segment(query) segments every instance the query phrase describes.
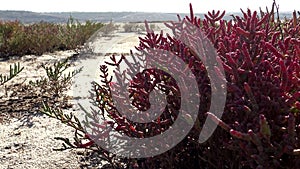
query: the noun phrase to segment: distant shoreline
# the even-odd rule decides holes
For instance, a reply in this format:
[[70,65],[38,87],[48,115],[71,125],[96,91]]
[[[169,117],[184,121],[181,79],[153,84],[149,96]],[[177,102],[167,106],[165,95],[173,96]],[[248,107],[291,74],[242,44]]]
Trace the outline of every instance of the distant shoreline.
[[[146,20],[150,22],[178,21],[176,13],[160,13],[138,12],[42,12],[40,13],[36,12],[24,11],[20,11],[0,10],[0,21],[13,21],[17,20],[24,24],[35,23],[43,21],[46,22],[61,23],[65,23],[71,16],[80,22],[84,22],[88,20],[95,22],[103,22],[103,23],[112,21],[115,22],[143,22]],[[227,12],[223,19],[228,20],[232,19],[232,15],[242,15],[238,12]],[[280,19],[288,18],[292,18],[292,11],[290,12],[280,12]],[[204,18],[204,12],[199,14],[195,14],[201,18]],[[190,14],[187,13],[180,13],[179,16],[183,17]]]

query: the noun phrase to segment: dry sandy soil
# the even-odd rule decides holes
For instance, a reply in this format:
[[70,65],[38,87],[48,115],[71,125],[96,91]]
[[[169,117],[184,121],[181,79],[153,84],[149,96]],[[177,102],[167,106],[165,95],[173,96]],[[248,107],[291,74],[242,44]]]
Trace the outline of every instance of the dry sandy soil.
[[[53,148],[61,148],[62,142],[53,139],[54,137],[63,136],[72,139],[75,130],[61,123],[57,119],[52,119],[45,115],[41,115],[39,112],[35,113],[30,113],[26,112],[9,112],[1,112],[0,117],[0,169],[15,169],[24,168],[28,169],[41,168],[46,168],[50,169],[55,168],[94,168],[89,159],[84,155],[86,150],[53,151]],[[13,80],[7,83],[6,86],[9,87],[16,83],[27,83],[31,80],[39,78],[45,74],[45,73],[40,64],[49,63],[74,55],[74,51],[65,51],[63,52],[58,52],[45,54],[41,56],[25,56],[21,58],[12,59],[7,61],[0,61],[0,73],[5,74],[7,73],[11,64],[19,62],[24,66],[24,70]],[[82,59],[79,54],[79,59],[73,62],[73,66],[69,71],[82,64],[99,63],[99,65],[104,58],[104,53],[129,53],[129,50],[138,44],[138,38],[139,34],[135,33],[125,33],[121,31],[115,33],[110,37],[97,37],[93,44],[99,54],[88,58]],[[10,91],[6,92],[4,86],[0,86],[0,102],[5,102],[10,95]],[[79,110],[75,103],[73,106],[63,111],[75,112]],[[67,94],[71,96],[73,92],[71,87]],[[82,85],[79,87],[86,88],[88,83]],[[89,68],[95,70],[95,67]],[[16,105],[12,104],[7,107]],[[87,72],[86,76],[90,76]]]
[[[53,151],[52,148],[58,148],[62,144],[55,140],[54,137],[61,136],[72,137],[73,130],[56,120],[41,114],[23,111],[14,112],[14,108],[12,112],[1,112],[0,119],[0,168],[55,168],[78,168],[80,165],[80,158],[75,150],[62,152]],[[44,63],[53,61],[70,56],[73,52],[59,52],[51,54],[47,54],[42,56],[25,56],[19,59],[13,59],[6,61],[0,62],[0,72],[4,74],[9,71],[9,65],[20,62],[24,69],[18,76],[11,81],[4,85],[9,88],[14,84],[18,84],[23,82],[27,83],[31,80],[39,78],[45,74],[45,73],[40,66]],[[1,85],[0,100],[3,102],[7,102],[12,97],[10,91],[6,92],[5,87]],[[14,103],[8,104],[6,108],[12,108],[16,106],[21,106]]]

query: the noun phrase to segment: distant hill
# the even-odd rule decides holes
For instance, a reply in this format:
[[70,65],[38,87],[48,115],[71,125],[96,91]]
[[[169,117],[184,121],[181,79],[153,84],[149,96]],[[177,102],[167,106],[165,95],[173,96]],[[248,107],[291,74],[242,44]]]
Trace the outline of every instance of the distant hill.
[[133,12],[64,12],[60,13],[44,13],[50,16],[59,17],[69,18],[71,16],[79,20],[80,21],[85,21],[87,20],[99,22],[107,22],[111,21],[118,22],[143,22],[144,20],[153,21],[162,21],[175,20],[177,19],[176,14],[158,13],[153,13]]
[[[118,22],[142,22],[146,20],[151,22],[158,21],[177,21],[177,13],[154,13],[132,12],[63,12],[39,13],[27,11],[0,11],[0,19],[5,21],[10,20],[18,20],[23,23],[34,23],[43,21],[48,22],[61,23],[65,23],[68,19],[71,16],[81,22],[88,20],[98,22],[107,22],[111,21]],[[232,19],[231,14],[240,15],[240,13],[227,13],[224,19]],[[292,16],[291,13],[281,13],[280,16],[282,18],[286,17],[289,18]],[[199,18],[204,18],[204,14],[198,14]],[[186,14],[180,14],[183,18]]]
[[53,16],[41,13],[38,13],[26,11],[0,11],[0,20],[4,20],[5,21],[9,20],[12,21],[17,20],[23,23],[34,23],[43,21],[50,22],[65,22],[66,20],[66,18],[57,16]]

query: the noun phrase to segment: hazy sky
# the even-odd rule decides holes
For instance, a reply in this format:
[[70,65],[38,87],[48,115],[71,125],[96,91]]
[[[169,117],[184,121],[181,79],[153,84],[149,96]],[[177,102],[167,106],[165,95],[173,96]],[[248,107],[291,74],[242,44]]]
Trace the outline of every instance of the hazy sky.
[[[1,0],[0,10],[22,10],[38,12],[69,12],[73,11],[92,12],[101,12],[114,11],[121,12],[125,11],[154,12],[163,12],[184,13],[188,13],[189,9],[188,5],[190,2],[193,4],[194,12],[201,13],[213,10],[211,9],[219,10],[217,9],[225,10],[228,12],[233,12],[240,11],[239,8],[245,9],[249,8],[253,10],[258,10],[261,6],[264,10],[266,6],[271,7],[273,0],[205,0]],[[300,0],[275,0],[280,6],[280,11],[287,11],[300,10]]]

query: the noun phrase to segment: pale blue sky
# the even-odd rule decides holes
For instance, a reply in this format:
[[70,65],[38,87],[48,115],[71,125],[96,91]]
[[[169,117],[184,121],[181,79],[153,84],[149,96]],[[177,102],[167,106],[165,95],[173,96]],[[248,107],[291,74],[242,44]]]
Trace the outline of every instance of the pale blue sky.
[[[2,0],[0,7],[0,10],[22,10],[38,12],[68,12],[72,11],[93,12],[100,12],[115,11],[120,12],[124,11],[155,12],[163,12],[184,13],[188,13],[189,9],[188,5],[190,2],[193,4],[195,12],[200,13],[205,13],[213,9],[217,10],[218,9],[226,10],[228,12],[233,12],[240,11],[239,8],[245,9],[249,8],[253,10],[258,10],[261,6],[264,10],[266,6],[271,7],[273,0]],[[275,0],[280,6],[280,11],[287,11],[300,10],[300,0]]]

